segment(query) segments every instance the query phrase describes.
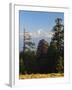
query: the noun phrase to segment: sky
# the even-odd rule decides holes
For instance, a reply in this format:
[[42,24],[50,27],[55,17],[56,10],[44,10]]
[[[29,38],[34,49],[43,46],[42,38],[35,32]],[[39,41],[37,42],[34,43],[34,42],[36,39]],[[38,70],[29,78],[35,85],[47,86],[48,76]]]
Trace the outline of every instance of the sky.
[[25,27],[25,31],[30,33],[30,36],[33,38],[31,39],[35,44],[36,49],[39,41],[39,40],[44,39],[45,39],[49,44],[53,35],[53,31],[52,30],[55,24],[56,17],[57,18],[61,18],[63,21],[62,23],[64,24],[64,13],[62,12],[44,12],[40,11],[42,12],[38,11],[30,11],[20,10],[19,13],[19,38],[20,36],[19,43],[19,50],[22,51],[23,47],[23,42],[24,36],[23,38],[24,29]]

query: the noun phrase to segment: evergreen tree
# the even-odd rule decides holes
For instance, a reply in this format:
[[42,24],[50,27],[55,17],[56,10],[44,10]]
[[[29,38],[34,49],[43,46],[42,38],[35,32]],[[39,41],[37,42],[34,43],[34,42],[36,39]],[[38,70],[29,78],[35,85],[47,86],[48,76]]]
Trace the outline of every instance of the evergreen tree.
[[47,57],[48,47],[48,42],[43,39],[41,39],[38,44],[37,51],[37,64],[38,72],[41,73],[48,73],[48,61]]
[[52,41],[56,46],[56,47],[58,50],[60,55],[62,55],[62,54],[64,50],[63,51],[64,47],[64,25],[62,23],[62,19],[61,18],[57,18],[55,21],[56,24],[53,29],[54,33],[52,40]]
[[31,37],[29,32],[26,32],[25,28],[24,31],[24,40],[23,44],[24,42],[23,49],[24,53],[26,51],[32,51],[30,50],[36,48],[34,47],[35,45],[35,43],[31,41]]
[[[62,70],[63,73],[64,61],[64,25],[62,23],[62,19],[61,18],[57,18],[55,21],[56,24],[53,28],[54,34],[52,39],[51,44],[54,44],[57,51],[57,55],[55,56],[57,56],[56,63],[56,67],[58,72],[62,72],[60,71]],[[60,69],[61,67],[62,69]]]

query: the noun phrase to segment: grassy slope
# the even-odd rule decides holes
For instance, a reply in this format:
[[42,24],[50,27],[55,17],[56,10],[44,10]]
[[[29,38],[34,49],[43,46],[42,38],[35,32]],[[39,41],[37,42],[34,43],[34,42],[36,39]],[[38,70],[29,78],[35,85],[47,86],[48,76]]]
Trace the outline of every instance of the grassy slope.
[[39,78],[50,78],[63,77],[64,75],[64,73],[52,73],[48,74],[31,74],[19,75],[19,79],[26,79]]

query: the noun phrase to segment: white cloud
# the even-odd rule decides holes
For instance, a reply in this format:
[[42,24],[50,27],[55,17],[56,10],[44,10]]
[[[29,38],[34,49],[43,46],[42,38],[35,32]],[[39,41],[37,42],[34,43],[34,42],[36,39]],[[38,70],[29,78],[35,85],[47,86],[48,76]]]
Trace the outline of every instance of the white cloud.
[[40,28],[37,32],[38,36],[39,35],[41,34],[43,30],[41,29]]
[[[38,30],[30,32],[28,32],[32,39],[31,40],[35,42],[36,47],[37,47],[39,40],[44,39],[49,42],[47,43],[50,43],[52,37],[54,33],[55,32],[49,31],[51,30],[38,29]],[[20,32],[19,36],[20,34],[20,49],[22,49],[23,45],[24,33],[22,32]]]
[[[29,33],[32,38],[40,38],[42,37],[45,38],[43,37],[47,38],[51,38],[53,36],[54,32],[50,31],[46,31],[42,29],[38,29],[40,30],[37,30],[33,32],[31,32]],[[23,37],[24,33],[22,32],[20,32],[20,37],[24,38]]]
[[53,36],[53,32],[51,31],[47,31],[40,29],[35,32],[31,32],[31,36],[34,38],[44,37],[49,38],[51,38]]

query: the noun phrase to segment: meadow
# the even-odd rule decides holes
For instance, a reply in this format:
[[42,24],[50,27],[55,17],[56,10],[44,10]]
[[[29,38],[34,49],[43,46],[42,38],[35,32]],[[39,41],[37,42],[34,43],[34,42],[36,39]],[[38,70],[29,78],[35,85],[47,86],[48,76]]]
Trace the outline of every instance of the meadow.
[[28,79],[39,78],[39,79],[42,78],[59,78],[64,77],[64,73],[51,73],[49,74],[24,74],[26,75],[21,74],[19,75],[19,79]]

